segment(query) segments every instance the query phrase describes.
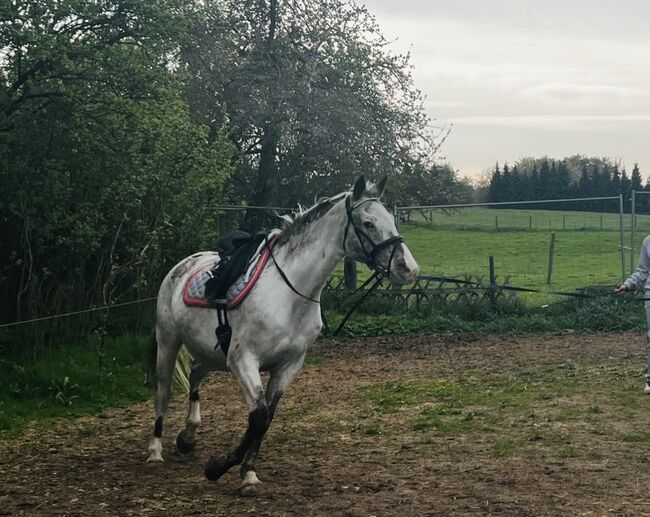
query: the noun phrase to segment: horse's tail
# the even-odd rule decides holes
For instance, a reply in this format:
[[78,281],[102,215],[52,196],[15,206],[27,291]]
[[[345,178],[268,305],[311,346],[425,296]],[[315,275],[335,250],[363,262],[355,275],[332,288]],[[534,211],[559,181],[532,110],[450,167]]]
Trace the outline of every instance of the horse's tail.
[[[193,361],[193,357],[186,347],[182,345],[176,359],[173,377],[176,384],[186,392],[189,393],[189,375]],[[158,346],[155,333],[153,332],[148,346],[146,352],[146,374],[147,384],[153,387],[156,383],[156,370]]]
[[146,374],[147,384],[154,387],[156,380],[156,366],[158,346],[155,330],[154,330],[151,335],[150,341],[147,347],[145,360],[146,366]]

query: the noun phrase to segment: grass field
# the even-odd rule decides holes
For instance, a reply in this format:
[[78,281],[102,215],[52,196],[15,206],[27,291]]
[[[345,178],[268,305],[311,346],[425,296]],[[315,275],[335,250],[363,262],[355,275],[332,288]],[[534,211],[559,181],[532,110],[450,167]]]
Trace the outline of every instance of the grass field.
[[44,422],[55,420],[62,417],[73,417],[100,412],[106,408],[144,400],[153,392],[147,384],[147,368],[144,360],[150,337],[127,335],[119,338],[109,339],[100,355],[91,342],[80,346],[73,346],[45,353],[35,361],[20,364],[12,361],[0,360],[0,436],[11,435],[20,432],[25,424],[33,420]]
[[[555,289],[571,289],[592,285],[606,285],[619,283],[622,278],[621,260],[620,225],[618,214],[587,212],[568,212],[541,210],[499,210],[483,208],[471,208],[447,213],[436,212],[428,223],[420,214],[413,214],[411,223],[403,224],[400,229],[421,267],[422,274],[457,276],[469,274],[488,278],[489,256],[494,256],[498,282],[502,283],[507,276],[514,285],[538,288],[546,287],[551,231],[556,235],[553,273],[551,287]],[[630,261],[629,236],[629,217],[625,219],[625,272],[629,274]],[[650,216],[639,216],[639,229],[650,228]],[[637,250],[643,237],[637,238]]]

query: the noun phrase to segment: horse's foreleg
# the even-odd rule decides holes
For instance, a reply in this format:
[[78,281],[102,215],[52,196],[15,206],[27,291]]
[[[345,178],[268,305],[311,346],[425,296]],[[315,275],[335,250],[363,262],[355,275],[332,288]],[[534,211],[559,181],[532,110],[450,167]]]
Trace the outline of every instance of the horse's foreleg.
[[181,345],[180,341],[175,337],[168,335],[163,337],[163,333],[158,326],[156,332],[157,348],[156,371],[156,376],[157,384],[155,398],[155,415],[154,436],[150,443],[149,448],[150,454],[146,462],[162,462],[162,438],[164,417],[167,410],[172,394],[172,383],[174,367],[177,355]]
[[272,371],[265,394],[265,401],[268,408],[269,416],[269,421],[262,433],[257,436],[252,440],[243,460],[240,472],[242,481],[241,490],[244,495],[253,486],[260,483],[254,469],[254,465],[263,439],[273,418],[279,402],[285,390],[294,378],[302,366],[304,359],[304,355],[296,361],[276,370]]
[[212,456],[205,468],[205,475],[210,480],[217,480],[232,467],[241,463],[251,444],[265,433],[270,420],[269,412],[264,395],[263,387],[259,372],[259,366],[254,360],[239,358],[230,365],[231,370],[242,388],[248,405],[251,410],[248,417],[248,427],[239,445],[223,457],[216,459]]
[[189,400],[189,406],[185,429],[179,433],[176,442],[179,452],[186,454],[190,453],[196,445],[196,430],[201,422],[199,389],[202,381],[209,370],[196,361],[191,370],[189,378],[190,389]]

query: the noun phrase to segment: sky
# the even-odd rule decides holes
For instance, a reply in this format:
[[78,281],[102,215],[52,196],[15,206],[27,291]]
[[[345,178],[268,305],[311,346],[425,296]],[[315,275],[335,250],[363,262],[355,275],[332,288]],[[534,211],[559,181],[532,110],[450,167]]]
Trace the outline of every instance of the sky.
[[644,179],[650,176],[650,0],[544,0],[364,0],[364,4],[375,17],[384,35],[392,41],[391,50],[411,53],[415,84],[426,96],[425,108],[437,125],[452,125],[452,131],[439,152],[464,176],[478,180],[482,172],[498,161],[511,163],[524,156],[561,158],[575,154],[609,157],[621,161],[628,171],[638,162]]

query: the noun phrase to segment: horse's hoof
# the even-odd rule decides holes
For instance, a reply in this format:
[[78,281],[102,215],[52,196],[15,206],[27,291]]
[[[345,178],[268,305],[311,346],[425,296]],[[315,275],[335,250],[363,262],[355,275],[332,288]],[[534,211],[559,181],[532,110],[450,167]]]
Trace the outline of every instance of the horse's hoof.
[[240,496],[251,496],[258,495],[259,491],[259,486],[261,482],[254,471],[250,470],[244,474],[242,484],[239,489]]
[[217,480],[226,473],[229,467],[225,461],[221,459],[210,458],[204,470],[204,473],[207,479],[211,481],[215,481]]
[[164,460],[162,456],[159,452],[155,451],[154,450],[149,456],[146,461],[148,463],[160,463],[164,462]]
[[243,497],[252,497],[256,496],[260,494],[260,483],[254,484],[242,485],[239,489],[239,495]]
[[155,437],[151,442],[148,448],[150,454],[147,460],[147,463],[160,463],[164,461],[162,455],[162,444],[160,438]]
[[177,435],[176,443],[178,451],[182,454],[188,454],[193,451],[196,445],[197,441],[187,430],[184,430]]

